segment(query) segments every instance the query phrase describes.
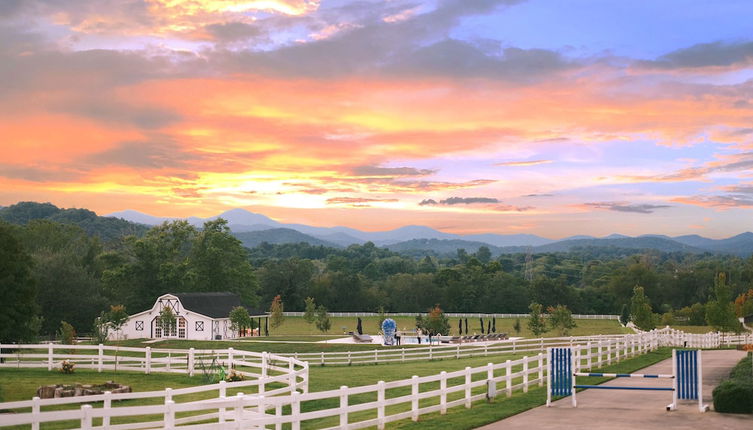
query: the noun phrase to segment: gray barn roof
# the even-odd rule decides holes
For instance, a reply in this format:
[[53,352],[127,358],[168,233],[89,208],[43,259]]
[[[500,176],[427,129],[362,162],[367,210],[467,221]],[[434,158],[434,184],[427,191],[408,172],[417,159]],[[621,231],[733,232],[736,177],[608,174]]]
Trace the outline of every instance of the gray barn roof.
[[241,306],[246,307],[250,315],[255,317],[266,316],[265,312],[259,310],[255,310],[242,305],[240,301],[240,297],[236,294],[228,292],[203,292],[199,293],[173,293],[180,301],[184,309],[191,311],[213,318],[227,318],[230,312],[234,307]]

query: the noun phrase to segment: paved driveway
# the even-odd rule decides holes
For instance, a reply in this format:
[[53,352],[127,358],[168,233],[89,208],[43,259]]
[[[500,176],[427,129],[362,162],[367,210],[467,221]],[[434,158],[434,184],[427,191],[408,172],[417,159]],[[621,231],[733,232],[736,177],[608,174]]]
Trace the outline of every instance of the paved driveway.
[[[672,402],[672,393],[664,391],[633,391],[589,389],[578,393],[578,408],[572,408],[570,397],[553,402],[551,407],[542,406],[480,428],[484,430],[503,430],[516,429],[533,430],[556,429],[645,429],[684,430],[697,429],[720,430],[724,429],[737,430],[753,430],[753,415],[721,414],[713,412],[698,413],[697,401],[680,401],[677,411],[666,411],[666,406]],[[703,400],[713,411],[712,390],[737,362],[745,356],[743,351],[721,350],[717,351],[703,351]],[[671,386],[671,379],[617,378],[605,384],[609,385],[640,386]],[[659,374],[672,372],[671,360],[666,360],[651,366],[635,373]]]

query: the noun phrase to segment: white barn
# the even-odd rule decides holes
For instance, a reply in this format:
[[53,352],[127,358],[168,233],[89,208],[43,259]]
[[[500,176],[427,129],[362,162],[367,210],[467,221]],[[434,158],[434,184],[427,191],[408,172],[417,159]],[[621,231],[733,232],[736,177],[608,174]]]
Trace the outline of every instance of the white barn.
[[[129,339],[138,338],[207,340],[232,339],[237,337],[237,333],[230,329],[231,324],[228,317],[231,310],[235,307],[241,305],[239,295],[227,292],[214,292],[210,293],[181,293],[165,294],[157,298],[151,309],[129,316],[126,322],[118,332],[109,334],[110,339]],[[159,323],[159,317],[161,310],[166,307],[170,308],[176,317],[176,324],[169,330],[164,330]],[[259,319],[266,319],[268,314],[249,309],[249,313],[255,321],[265,323]]]

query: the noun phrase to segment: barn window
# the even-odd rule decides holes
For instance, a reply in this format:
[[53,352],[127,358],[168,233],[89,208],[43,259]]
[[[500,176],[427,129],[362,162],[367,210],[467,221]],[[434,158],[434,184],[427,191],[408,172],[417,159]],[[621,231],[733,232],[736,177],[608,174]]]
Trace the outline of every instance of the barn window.
[[135,330],[139,331],[143,331],[144,329],[144,322],[142,321],[136,321],[135,324]]
[[196,321],[195,324],[195,331],[204,331],[204,321]]

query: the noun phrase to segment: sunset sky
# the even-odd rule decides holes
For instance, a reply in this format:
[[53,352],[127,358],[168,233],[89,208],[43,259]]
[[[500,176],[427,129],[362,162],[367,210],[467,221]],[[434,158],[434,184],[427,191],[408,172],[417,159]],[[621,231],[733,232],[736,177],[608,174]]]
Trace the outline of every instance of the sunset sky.
[[51,202],[62,207],[86,207],[101,215],[130,208],[158,216],[211,216],[232,208],[243,208],[281,221],[323,226],[343,225],[373,232],[416,223],[452,233],[531,233],[553,238],[582,234],[698,234],[719,239],[753,229],[753,2],[746,0],[714,1],[488,0],[0,0],[0,206],[22,201]]

